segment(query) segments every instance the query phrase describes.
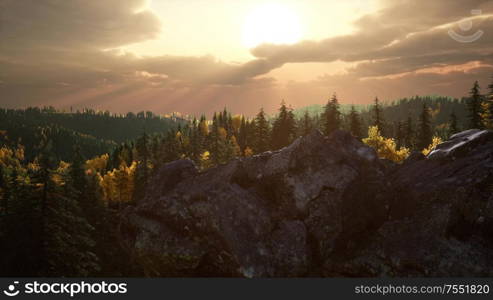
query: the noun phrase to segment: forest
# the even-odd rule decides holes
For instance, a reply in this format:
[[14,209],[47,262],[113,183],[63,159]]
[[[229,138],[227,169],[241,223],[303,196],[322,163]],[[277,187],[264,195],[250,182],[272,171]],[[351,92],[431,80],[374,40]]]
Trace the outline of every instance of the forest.
[[205,115],[195,118],[155,115],[151,112],[121,115],[91,110],[65,112],[50,108],[0,109],[0,275],[5,276],[134,276],[142,275],[138,265],[132,263],[132,257],[119,242],[118,231],[120,213],[128,206],[132,206],[145,197],[146,188],[154,172],[164,164],[182,158],[191,159],[202,171],[223,164],[237,157],[246,157],[286,147],[297,138],[318,129],[327,136],[338,129],[347,131],[377,151],[380,158],[400,163],[414,151],[429,153],[438,144],[453,134],[470,128],[493,129],[493,82],[484,93],[476,81],[466,96],[460,99],[436,96],[418,96],[382,103],[377,97],[370,106],[341,105],[336,93],[332,95],[325,106],[293,109],[283,100],[276,115],[270,116],[261,108],[254,118],[233,114],[226,109],[216,113],[209,120]]

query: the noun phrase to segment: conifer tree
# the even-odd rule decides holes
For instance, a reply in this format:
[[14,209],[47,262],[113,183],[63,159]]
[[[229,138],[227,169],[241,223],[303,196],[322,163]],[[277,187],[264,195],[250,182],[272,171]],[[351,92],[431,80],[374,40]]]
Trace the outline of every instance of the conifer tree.
[[190,133],[190,157],[194,162],[198,163],[200,160],[200,156],[203,152],[201,140],[201,138],[199,126],[195,117],[192,122],[192,127]]
[[214,165],[220,164],[221,160],[221,155],[220,150],[221,152],[220,129],[220,124],[222,121],[222,114],[216,115],[218,114],[214,113],[212,122],[211,131],[209,135],[209,145],[208,150],[209,148],[210,156],[211,160]]
[[270,128],[269,123],[266,118],[263,108],[262,108],[256,116],[254,124],[255,128],[254,137],[255,138],[253,147],[256,153],[261,153],[269,150],[270,142]]
[[339,110],[339,103],[336,94],[334,93],[332,97],[328,102],[325,107],[324,114],[323,112],[324,126],[324,132],[327,136],[328,135],[337,129],[340,129],[341,123],[341,114]]
[[279,110],[279,114],[275,120],[272,129],[272,140],[271,144],[273,149],[279,149],[286,146],[290,144],[294,138],[296,133],[296,126],[294,116],[292,112],[288,109],[283,101]]
[[361,123],[360,117],[354,105],[351,105],[351,109],[349,115],[349,125],[350,133],[354,136],[360,140],[362,136],[362,132]]
[[473,86],[470,91],[470,96],[467,101],[467,105],[469,112],[469,129],[474,129],[472,128],[479,129],[484,127],[481,121],[481,111],[482,97],[480,93],[480,87],[478,81],[475,81]]
[[492,129],[493,129],[493,82],[488,86],[489,90],[488,94],[486,97],[485,101],[483,101],[482,105],[482,109],[481,116],[483,128]]
[[424,101],[422,111],[420,115],[419,121],[419,125],[418,140],[417,147],[421,150],[426,148],[430,145],[432,141],[433,135],[431,127],[430,113],[428,108],[425,102]]
[[406,147],[410,149],[414,149],[415,145],[415,135],[416,137],[414,125],[411,116],[408,116],[404,127],[405,132],[405,136],[404,140],[405,146]]
[[176,137],[178,133],[178,132],[172,129],[170,129],[167,133],[162,145],[163,151],[162,149],[163,155],[163,162],[168,162],[176,160],[180,158],[179,145],[179,144]]
[[144,132],[137,142],[136,146],[137,156],[138,159],[136,168],[135,177],[133,201],[137,201],[141,199],[145,196],[145,190],[147,186],[149,175],[149,145],[148,136],[146,132]]
[[224,151],[223,158],[221,162],[223,163],[227,163],[228,162],[232,159],[240,155],[241,153],[240,148],[236,140],[235,135],[234,137],[233,135],[228,138],[225,139],[223,143],[224,143],[223,150]]
[[243,155],[246,148],[248,145],[248,133],[249,127],[245,118],[245,117],[242,116],[241,119],[241,124],[239,129],[238,138],[238,142],[240,149],[240,150]]
[[75,189],[70,175],[65,172],[62,166],[60,171],[56,171],[58,175],[64,183],[63,187],[53,182],[49,186],[50,202],[45,220],[46,224],[45,255],[44,259],[46,264],[46,269],[40,270],[40,275],[49,276],[88,276],[99,270],[99,261],[97,257],[93,252],[95,243],[90,234],[94,229],[89,224],[83,215],[77,201],[78,193]]
[[[49,141],[44,131],[42,134],[42,138],[40,146],[40,154],[37,159],[37,163],[39,164],[39,169],[36,175],[33,179],[40,185],[41,189],[39,192],[39,200],[41,211],[40,209],[41,215],[40,216],[41,244],[44,245],[46,241],[45,240],[47,234],[47,230],[46,225],[47,215],[50,203],[49,191],[51,190],[53,183],[51,179],[52,173],[55,166],[55,159],[53,156],[51,139]],[[47,255],[44,252],[44,246],[41,246],[42,250],[42,256]]]
[[84,166],[85,159],[82,156],[79,145],[74,146],[74,158],[72,162],[72,165],[70,169],[70,174],[74,187],[81,197],[82,193],[86,190],[87,184]]
[[400,121],[398,121],[395,127],[396,127],[396,131],[395,135],[396,139],[396,145],[398,149],[402,147],[405,143],[405,132],[403,123]]
[[378,97],[376,97],[374,101],[374,104],[372,108],[372,124],[373,126],[377,126],[380,132],[381,132],[384,136],[386,132],[385,123],[383,116],[383,110],[379,101]]
[[[160,142],[161,144],[160,138],[158,135],[154,135],[151,140],[150,146],[149,148],[151,164],[153,165],[157,165],[160,164],[160,160],[159,156],[160,152]],[[196,122],[196,119],[193,120]]]
[[314,128],[313,120],[312,119],[310,115],[308,110],[305,110],[304,114],[300,122],[300,134],[303,136],[305,136],[309,134]]

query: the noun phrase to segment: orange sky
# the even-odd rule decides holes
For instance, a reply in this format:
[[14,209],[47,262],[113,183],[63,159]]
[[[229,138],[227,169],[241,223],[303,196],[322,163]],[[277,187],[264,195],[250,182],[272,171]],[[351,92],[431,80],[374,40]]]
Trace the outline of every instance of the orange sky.
[[178,111],[189,114],[209,113],[226,107],[236,113],[253,114],[261,107],[272,113],[283,99],[295,108],[325,101],[335,91],[343,103],[369,103],[376,96],[384,100],[416,95],[439,94],[456,97],[464,96],[475,79],[485,88],[493,71],[493,3],[485,0],[398,0],[314,0],[300,1],[154,0],[117,0],[91,1],[77,0],[61,2],[0,0],[2,29],[0,33],[0,104],[5,107],[44,106],[107,109],[117,112],[149,110],[159,113]]

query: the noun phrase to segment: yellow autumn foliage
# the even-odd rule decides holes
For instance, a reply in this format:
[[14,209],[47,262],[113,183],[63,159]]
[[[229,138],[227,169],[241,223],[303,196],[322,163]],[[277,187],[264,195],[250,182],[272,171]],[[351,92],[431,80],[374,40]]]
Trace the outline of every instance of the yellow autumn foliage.
[[399,148],[398,150],[394,139],[382,137],[377,126],[370,126],[368,130],[368,138],[363,139],[362,141],[369,146],[376,150],[379,157],[384,159],[388,159],[395,162],[400,162],[404,160],[409,154],[409,149],[404,147]]
[[225,140],[227,137],[227,132],[225,128],[221,127],[219,127],[218,130],[218,134],[221,139]]
[[238,132],[241,126],[242,115],[234,115],[232,118],[232,125],[235,132]]
[[483,125],[486,129],[493,129],[493,118],[492,113],[493,99],[486,101],[484,101],[481,105],[481,118]]
[[249,157],[253,155],[254,153],[252,149],[251,148],[247,146],[244,151],[244,155],[245,157]]
[[206,150],[200,156],[200,166],[202,169],[206,169],[212,166],[212,162],[210,158],[210,152]]
[[109,159],[109,155],[107,154],[103,154],[103,155],[95,157],[95,158],[87,160],[85,164],[85,167],[87,171],[94,174],[99,173],[103,173],[107,166],[108,161]]
[[441,138],[436,136],[434,136],[432,140],[432,142],[427,148],[422,150],[422,152],[425,156],[429,154],[432,150],[434,150],[437,145],[442,143],[443,142]]
[[106,173],[102,178],[101,184],[103,192],[103,197],[105,202],[117,204],[122,203],[127,203],[131,201],[134,189],[134,177],[137,164],[134,160],[130,166],[126,166],[125,164],[121,164],[119,168],[113,170]]

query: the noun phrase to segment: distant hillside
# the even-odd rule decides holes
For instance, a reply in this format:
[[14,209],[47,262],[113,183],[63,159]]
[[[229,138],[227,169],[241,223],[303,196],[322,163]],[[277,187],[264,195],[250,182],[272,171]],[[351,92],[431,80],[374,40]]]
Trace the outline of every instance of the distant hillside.
[[140,136],[145,131],[149,133],[162,132],[174,126],[181,119],[163,117],[155,115],[151,112],[129,113],[125,115],[111,114],[107,111],[103,112],[98,112],[89,109],[82,112],[68,113],[58,111],[51,107],[43,108],[33,107],[35,108],[19,109],[15,110],[11,109],[0,109],[0,130],[8,124],[19,123],[29,126],[36,126],[57,125],[82,133],[94,136],[94,137],[113,141],[119,143],[129,140],[133,140]]
[[78,145],[83,156],[87,158],[91,158],[112,151],[117,145],[114,141],[110,141],[96,138],[90,135],[80,133],[57,125],[45,126],[30,126],[19,124],[14,127],[9,126],[3,127],[0,131],[0,146],[7,146],[14,147],[20,144],[24,147],[25,157],[26,161],[32,161],[39,152],[39,147],[42,135],[44,135],[50,140],[52,145],[51,150],[57,159],[65,161],[73,161],[74,146]]
[[[420,113],[422,112],[423,104],[426,103],[427,107],[431,109],[432,122],[435,127],[449,122],[451,113],[454,112],[458,119],[459,127],[464,127],[467,117],[467,108],[464,99],[455,99],[447,97],[433,96],[426,96],[424,97],[417,96],[410,98],[405,98],[384,104],[384,116],[388,126],[399,121],[405,121],[409,116],[415,121],[417,121]],[[371,123],[371,106],[362,111],[362,117],[367,123]]]
[[[438,126],[449,122],[451,113],[454,112],[458,119],[458,125],[463,128],[467,118],[467,108],[464,99],[454,99],[449,97],[435,96],[415,96],[415,97],[399,99],[391,102],[382,102],[384,118],[388,126],[392,126],[399,121],[403,122],[410,116],[414,122],[417,122],[419,115],[422,111],[423,103],[426,103],[431,110],[432,120],[434,126]],[[294,114],[300,119],[307,110],[311,116],[316,116],[320,114],[324,111],[324,105],[316,104],[294,110]],[[372,116],[371,112],[372,104],[367,105],[354,105],[361,114],[365,127],[371,124]],[[351,104],[340,104],[340,111],[345,114],[350,110]]]
[[[321,114],[324,110],[325,105],[319,104],[313,104],[311,105],[295,109],[293,112],[297,118],[301,118],[305,113],[307,110],[310,115],[311,116],[315,116]],[[348,113],[350,110],[352,105],[350,104],[340,104],[340,111],[343,113]],[[355,105],[355,107],[358,111],[362,111],[368,108],[370,106],[368,105]]]
[[14,145],[20,142],[26,149],[26,159],[33,159],[37,152],[36,151],[42,132],[52,140],[54,152],[60,160],[71,160],[73,148],[75,144],[79,145],[84,156],[88,158],[105,153],[111,152],[115,146],[123,142],[136,140],[145,131],[150,134],[166,132],[182,121],[181,119],[163,117],[155,115],[150,112],[142,112],[137,114],[131,113],[124,115],[113,115],[108,112],[97,112],[93,110],[86,110],[82,112],[69,113],[57,111],[53,108],[39,108],[35,107],[24,109],[0,109],[0,145]]

